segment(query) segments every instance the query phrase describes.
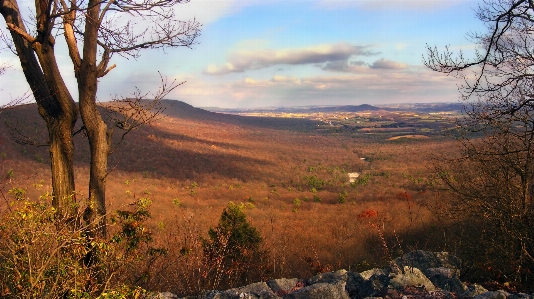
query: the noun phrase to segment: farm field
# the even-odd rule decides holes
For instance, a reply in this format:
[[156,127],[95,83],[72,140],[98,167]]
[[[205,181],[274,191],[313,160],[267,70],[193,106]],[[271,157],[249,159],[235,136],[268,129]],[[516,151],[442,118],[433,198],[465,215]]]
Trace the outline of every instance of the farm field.
[[[245,279],[254,280],[283,277],[305,277],[313,275],[319,268],[364,270],[414,249],[442,250],[448,247],[441,237],[446,223],[437,218],[435,207],[447,195],[439,192],[432,165],[435,158],[450,157],[455,154],[455,142],[444,135],[452,127],[456,114],[379,109],[370,111],[267,114],[254,116],[216,113],[194,108],[181,102],[165,101],[166,109],[164,118],[130,133],[110,157],[108,183],[108,210],[120,209],[140,198],[149,198],[152,202],[149,226],[154,233],[154,243],[171,249],[166,262],[174,266],[155,272],[146,283],[150,287],[181,294],[191,294],[198,290],[191,281],[201,277],[200,273],[194,274],[192,262],[195,255],[181,256],[180,249],[201,255],[200,238],[206,238],[209,228],[216,226],[222,211],[231,202],[242,205],[249,220],[260,232],[267,255],[266,268]],[[30,199],[51,191],[47,148],[16,143],[13,137],[41,144],[45,139],[46,133],[34,105],[25,105],[3,112],[0,116],[7,125],[0,126],[0,172],[5,179],[1,190],[5,196],[12,187],[25,188]],[[76,135],[76,152],[75,161],[78,198],[83,198],[87,191],[89,151],[83,136]],[[360,173],[355,182],[350,183],[348,173]],[[6,196],[1,209],[8,208]]]

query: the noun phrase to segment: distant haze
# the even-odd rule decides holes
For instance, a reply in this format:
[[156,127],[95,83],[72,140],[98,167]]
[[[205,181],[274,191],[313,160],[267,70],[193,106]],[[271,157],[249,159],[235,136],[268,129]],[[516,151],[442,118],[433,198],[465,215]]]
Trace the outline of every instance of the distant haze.
[[[100,101],[107,101],[118,95],[129,96],[138,88],[144,92],[156,91],[161,81],[158,71],[169,80],[188,81],[167,97],[180,100],[197,107],[243,108],[275,106],[328,105],[349,105],[418,102],[454,102],[458,100],[457,80],[428,70],[422,63],[426,44],[441,48],[448,44],[454,50],[462,49],[468,58],[476,47],[464,38],[467,31],[484,31],[483,25],[474,17],[474,10],[481,0],[402,0],[382,1],[360,0],[303,0],[299,1],[231,0],[191,0],[188,4],[178,5],[175,10],[182,19],[195,18],[203,24],[203,32],[193,49],[181,48],[158,51],[145,51],[139,60],[127,60],[117,56],[111,59],[118,67],[100,81],[98,97]],[[12,66],[0,79],[1,105],[22,95],[28,88],[16,57],[6,49],[0,53],[0,63]],[[77,90],[68,54],[59,35],[56,50],[64,78],[76,99]],[[20,7],[29,7],[34,3],[21,1]]]

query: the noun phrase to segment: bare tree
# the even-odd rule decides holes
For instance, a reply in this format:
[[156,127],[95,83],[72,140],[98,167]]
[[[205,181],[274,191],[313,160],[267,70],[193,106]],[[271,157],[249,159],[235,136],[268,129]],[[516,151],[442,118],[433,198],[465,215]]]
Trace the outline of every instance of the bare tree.
[[443,52],[434,47],[427,47],[425,63],[430,69],[457,77],[463,81],[459,86],[466,117],[458,120],[459,138],[463,151],[463,157],[445,165],[439,165],[437,169],[446,185],[457,195],[449,204],[454,208],[483,220],[482,232],[491,232],[492,248],[490,248],[509,269],[520,275],[520,269],[534,265],[534,234],[531,229],[534,222],[533,190],[534,178],[534,78],[534,34],[534,0],[486,0],[478,9],[476,15],[486,26],[487,32],[469,34],[470,39],[479,46],[473,58],[467,58],[462,52],[453,53],[447,46]]
[[[96,99],[99,78],[103,77],[116,66],[108,64],[114,54],[136,58],[142,49],[173,47],[191,47],[200,33],[201,25],[194,20],[184,22],[175,19],[176,5],[188,2],[188,0],[91,0],[86,1],[46,0],[37,0],[35,8],[36,18],[36,32],[35,37],[26,31],[18,10],[16,0],[2,0],[2,10],[13,39],[19,40],[15,44],[27,45],[28,53],[17,49],[21,63],[33,54],[31,48],[37,53],[42,70],[28,70],[29,74],[44,73],[47,80],[35,80],[46,82],[51,94],[56,95],[69,91],[59,87],[57,91],[52,88],[63,82],[59,73],[53,52],[56,32],[62,32],[67,45],[78,84],[79,100],[79,109],[90,147],[91,156],[89,190],[90,207],[95,209],[88,211],[89,218],[105,215],[105,182],[108,172],[107,167],[112,131],[105,123],[98,109]],[[68,128],[70,136],[73,127]],[[35,68],[39,64],[31,65]],[[77,111],[71,107],[70,111]]]
[[[46,123],[49,134],[53,195],[53,204],[58,210],[60,214],[73,214],[71,201],[75,199],[75,192],[73,162],[73,155],[74,147],[72,137],[72,133],[77,117],[77,107],[60,74],[54,51],[54,39],[50,33],[46,34],[41,30],[36,37],[31,36],[27,31],[16,0],[1,0],[0,5],[0,11],[11,32],[11,37],[23,71],[37,103],[39,112]],[[42,27],[46,20],[39,20],[38,28]]]

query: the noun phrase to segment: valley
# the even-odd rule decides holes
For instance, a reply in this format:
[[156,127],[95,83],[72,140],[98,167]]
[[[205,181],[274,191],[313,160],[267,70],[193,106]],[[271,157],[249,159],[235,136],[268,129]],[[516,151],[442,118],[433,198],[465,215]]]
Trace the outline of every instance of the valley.
[[[180,294],[190,294],[196,291],[183,277],[187,272],[191,279],[201,279],[201,274],[194,271],[201,259],[202,249],[200,239],[205,238],[209,228],[216,225],[223,209],[231,202],[242,205],[249,220],[261,233],[264,248],[268,253],[267,268],[260,273],[250,273],[249,279],[256,280],[268,277],[305,277],[313,275],[317,265],[358,270],[375,266],[412,249],[442,250],[445,245],[442,237],[448,223],[439,218],[434,209],[448,194],[435,191],[440,189],[433,166],[433,159],[451,157],[456,154],[454,140],[446,136],[459,112],[444,111],[424,112],[383,109],[347,112],[343,111],[285,112],[214,113],[179,102],[165,101],[165,117],[130,133],[110,157],[110,173],[107,180],[108,210],[122,209],[139,198],[148,198],[151,202],[149,227],[154,233],[154,244],[172,249],[165,263],[174,265],[163,272],[154,274],[149,283],[152,287]],[[1,116],[5,123],[19,122],[20,132],[12,132],[6,125],[0,128],[1,173],[4,177],[2,191],[5,196],[14,187],[25,189],[30,199],[51,191],[47,148],[15,143],[12,134],[21,134],[44,141],[46,133],[34,105],[27,105],[3,112]],[[84,198],[87,188],[89,149],[83,135],[78,134],[75,141],[76,151],[75,157],[77,198]],[[348,173],[361,173],[354,182],[350,184]],[[180,249],[195,253],[187,256],[180,255]],[[5,197],[1,209],[7,208]]]

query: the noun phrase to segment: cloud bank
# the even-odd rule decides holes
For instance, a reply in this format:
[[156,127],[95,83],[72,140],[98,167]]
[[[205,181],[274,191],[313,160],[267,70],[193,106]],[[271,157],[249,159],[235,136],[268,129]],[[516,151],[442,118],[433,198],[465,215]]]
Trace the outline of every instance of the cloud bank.
[[386,70],[372,67],[366,64],[347,66],[366,68],[367,72],[361,73],[348,72],[342,73],[333,73],[322,75],[296,76],[276,74],[268,78],[257,78],[251,75],[241,79],[228,81],[222,80],[215,82],[201,77],[193,78],[181,88],[177,89],[172,98],[185,99],[191,104],[197,106],[251,107],[311,105],[373,104],[400,102],[457,101],[456,79],[428,70],[423,67],[410,66],[403,69],[392,69]]
[[205,71],[205,74],[214,75],[222,75],[230,73],[235,73],[264,68],[276,65],[296,65],[313,64],[348,60],[352,56],[370,56],[380,54],[369,50],[369,46],[355,46],[342,42],[331,45],[323,45],[299,49],[277,50],[268,49],[249,51],[236,51],[230,54],[225,64],[219,66],[215,65],[209,65]]
[[370,71],[370,69],[398,70],[407,69],[408,65],[404,63],[394,61],[385,59],[381,59],[376,61],[371,64],[368,64],[362,61],[335,61],[326,63],[322,68],[323,70],[335,72],[361,73],[365,73]]

